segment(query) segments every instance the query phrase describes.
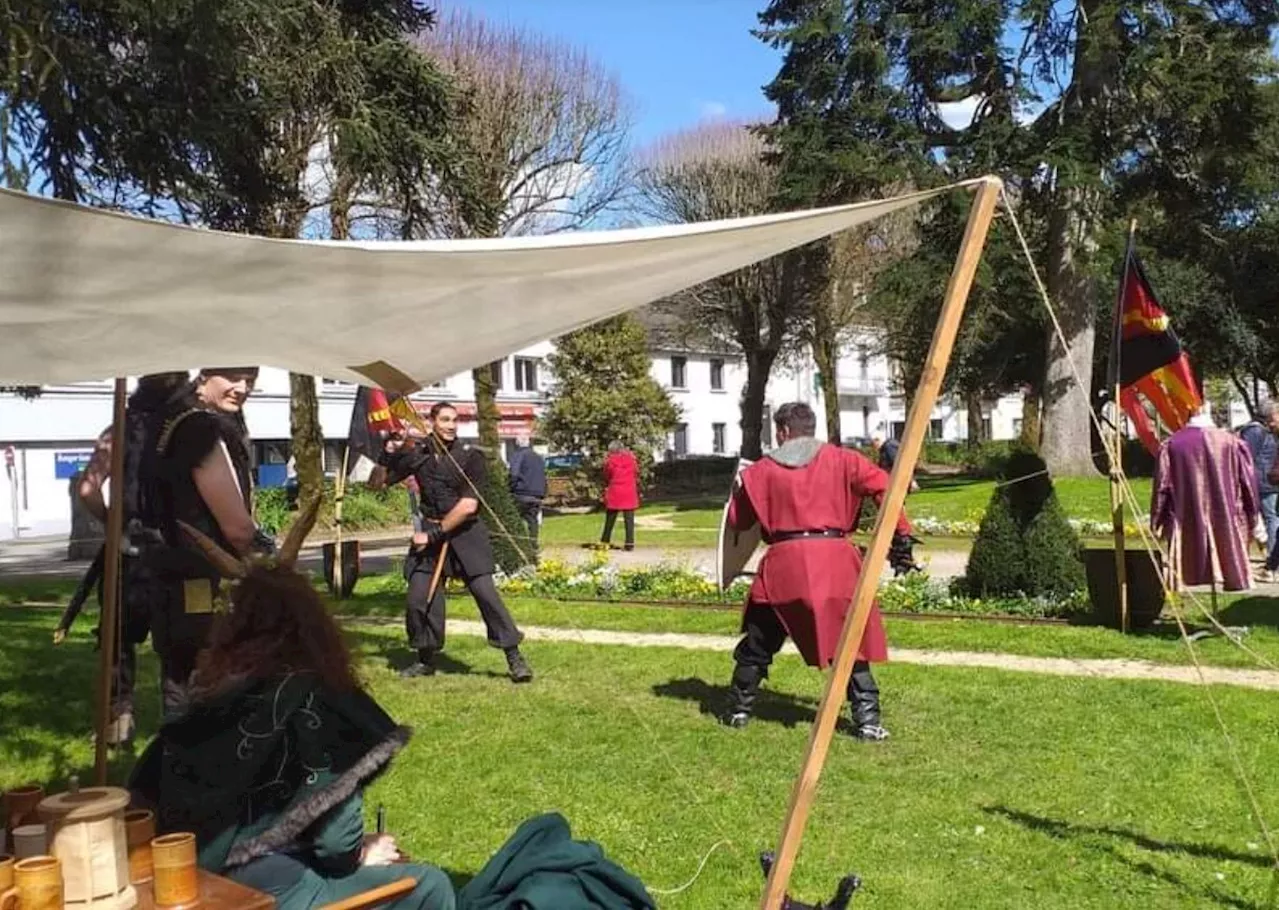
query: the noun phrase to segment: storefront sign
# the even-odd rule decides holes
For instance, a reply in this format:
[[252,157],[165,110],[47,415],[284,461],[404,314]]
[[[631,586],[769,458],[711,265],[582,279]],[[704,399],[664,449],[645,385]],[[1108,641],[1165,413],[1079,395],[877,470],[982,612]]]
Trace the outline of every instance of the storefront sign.
[[71,479],[83,471],[87,466],[93,454],[92,450],[77,450],[73,451],[54,451],[55,478],[61,480]]

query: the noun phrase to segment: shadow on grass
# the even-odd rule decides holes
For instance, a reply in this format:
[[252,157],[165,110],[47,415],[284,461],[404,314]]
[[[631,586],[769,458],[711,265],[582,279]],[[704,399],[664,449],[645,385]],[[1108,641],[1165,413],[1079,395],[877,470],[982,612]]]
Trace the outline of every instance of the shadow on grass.
[[[816,719],[817,700],[790,695],[762,687],[752,714],[753,721],[776,723],[788,728],[811,725]],[[728,685],[714,685],[697,678],[682,678],[656,684],[651,689],[659,697],[693,702],[697,703],[700,713],[718,718],[727,712],[730,702],[730,693]],[[852,732],[846,717],[842,716],[838,723],[838,731]]]
[[[48,611],[10,607],[2,618],[5,639],[0,646],[0,737],[8,754],[19,764],[29,762],[49,767],[42,782],[48,792],[63,788],[70,777],[76,774],[85,785],[93,780],[92,740],[99,655],[91,641],[76,636],[59,646],[52,645],[51,636],[56,616]],[[137,753],[153,734],[159,713],[159,697],[153,673],[140,673],[135,694],[135,716],[138,726],[134,748],[108,752],[108,780],[124,782],[133,764]],[[150,648],[149,644],[140,645],[140,659]]]
[[1276,597],[1260,596],[1249,596],[1237,599],[1221,610],[1218,617],[1224,625],[1235,626],[1268,626],[1274,628],[1280,627],[1280,612],[1277,608],[1277,601]]
[[[369,658],[384,660],[387,669],[398,672],[416,661],[416,654],[403,642],[390,639],[384,635],[349,627],[346,630],[346,637],[353,650]],[[465,675],[507,679],[509,674],[492,670],[478,670],[468,663],[454,658],[447,653],[439,653],[436,658],[437,673],[444,675]]]
[[1168,842],[1155,839],[1136,831],[1108,826],[1083,825],[1035,815],[1001,805],[983,807],[983,811],[1054,839],[1064,841],[1095,840],[1089,847],[1106,853],[1136,871],[1195,893],[1202,898],[1220,905],[1252,910],[1268,905],[1246,901],[1190,883],[1165,870],[1158,869],[1149,862],[1132,860],[1119,850],[1120,843],[1126,842],[1155,853],[1168,854],[1184,854],[1204,859],[1239,863],[1265,869],[1271,869],[1274,863],[1268,856],[1241,853],[1217,845],[1193,842]]

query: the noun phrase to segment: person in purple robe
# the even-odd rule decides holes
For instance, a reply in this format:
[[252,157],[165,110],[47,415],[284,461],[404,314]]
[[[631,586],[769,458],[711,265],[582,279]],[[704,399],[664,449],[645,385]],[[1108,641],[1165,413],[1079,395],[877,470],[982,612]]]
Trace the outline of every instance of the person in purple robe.
[[1150,520],[1153,531],[1161,535],[1168,547],[1174,578],[1185,585],[1219,584],[1227,591],[1247,590],[1254,586],[1247,549],[1251,531],[1259,515],[1259,498],[1252,456],[1248,447],[1237,435],[1214,427],[1208,419],[1199,415],[1161,444],[1156,467]]

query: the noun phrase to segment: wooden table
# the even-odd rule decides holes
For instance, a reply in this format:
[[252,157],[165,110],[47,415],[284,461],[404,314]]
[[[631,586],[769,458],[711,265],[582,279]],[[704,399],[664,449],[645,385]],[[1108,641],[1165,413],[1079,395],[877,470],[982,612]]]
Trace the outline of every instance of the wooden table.
[[[203,869],[197,869],[200,899],[198,904],[192,905],[200,910],[274,910],[276,903],[273,897]],[[152,881],[135,886],[138,897],[137,910],[155,910]]]

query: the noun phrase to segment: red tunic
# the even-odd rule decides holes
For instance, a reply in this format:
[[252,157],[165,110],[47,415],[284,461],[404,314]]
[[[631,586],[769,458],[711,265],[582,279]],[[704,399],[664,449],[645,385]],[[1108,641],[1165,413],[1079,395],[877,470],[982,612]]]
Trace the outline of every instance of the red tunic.
[[639,507],[638,484],[639,470],[635,455],[627,449],[608,453],[603,464],[603,474],[606,485],[603,498],[605,509],[619,511],[634,510]]
[[[793,468],[767,457],[743,470],[742,485],[730,504],[729,522],[740,531],[760,522],[766,541],[778,533],[835,529],[852,531],[864,496],[873,496],[878,503],[887,487],[889,475],[860,454],[824,443],[809,463]],[[861,568],[861,552],[845,538],[807,538],[771,544],[760,562],[747,603],[772,606],[808,664],[822,668],[831,665]],[[887,661],[887,644],[878,607],[873,604],[857,659],[871,661]],[[905,534],[911,531],[904,514],[899,516],[897,529]]]

